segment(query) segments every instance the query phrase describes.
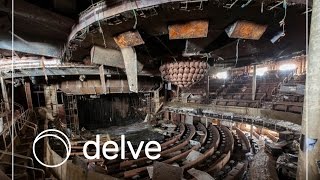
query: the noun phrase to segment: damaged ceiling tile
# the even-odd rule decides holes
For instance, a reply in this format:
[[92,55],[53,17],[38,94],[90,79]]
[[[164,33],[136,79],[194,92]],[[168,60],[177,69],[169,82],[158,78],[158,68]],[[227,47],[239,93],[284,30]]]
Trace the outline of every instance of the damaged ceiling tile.
[[196,21],[191,21],[186,23],[180,24],[176,24],[170,25],[168,26],[169,34],[169,39],[183,39],[198,38],[202,38],[207,37],[208,31],[209,22],[206,20],[200,20]]
[[253,22],[245,21],[238,21],[236,22],[225,29],[226,32],[230,38],[245,39],[259,40],[266,30],[267,29],[267,25],[261,25]]
[[114,39],[116,43],[120,48],[124,48],[131,47],[143,44],[145,43],[140,35],[141,34],[137,31],[129,31],[122,33],[117,36],[114,37]]

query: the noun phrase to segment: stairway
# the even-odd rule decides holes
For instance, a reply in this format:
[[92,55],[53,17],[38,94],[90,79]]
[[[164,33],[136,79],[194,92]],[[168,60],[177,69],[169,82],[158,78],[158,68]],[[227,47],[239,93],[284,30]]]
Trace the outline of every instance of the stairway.
[[[6,127],[0,135],[4,141],[0,142],[4,145],[0,152],[0,170],[2,171],[2,175],[6,175],[7,177],[12,178],[19,180],[29,180],[44,179],[45,172],[41,169],[35,168],[34,163],[32,156],[32,149],[33,141],[37,133],[38,128],[36,124],[37,124],[33,111],[29,110],[17,115],[14,119],[14,125],[8,123],[8,127]],[[11,150],[12,148],[11,138],[15,139],[14,140],[14,149],[13,154]],[[12,165],[12,157],[14,157],[14,162]],[[9,117],[11,113],[8,113],[7,116]],[[12,172],[13,168],[14,166],[14,173]]]

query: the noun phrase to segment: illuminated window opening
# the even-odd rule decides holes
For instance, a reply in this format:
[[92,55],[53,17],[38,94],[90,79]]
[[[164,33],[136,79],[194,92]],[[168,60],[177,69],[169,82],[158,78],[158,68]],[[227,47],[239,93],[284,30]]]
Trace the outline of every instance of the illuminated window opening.
[[256,71],[256,75],[258,76],[262,76],[268,71],[268,67],[265,67],[261,68],[257,68]]
[[296,69],[296,65],[294,64],[284,64],[280,66],[279,69],[279,70],[283,71],[294,70]]
[[219,79],[227,79],[228,75],[229,74],[225,71],[226,72],[220,72],[216,74],[216,77]]

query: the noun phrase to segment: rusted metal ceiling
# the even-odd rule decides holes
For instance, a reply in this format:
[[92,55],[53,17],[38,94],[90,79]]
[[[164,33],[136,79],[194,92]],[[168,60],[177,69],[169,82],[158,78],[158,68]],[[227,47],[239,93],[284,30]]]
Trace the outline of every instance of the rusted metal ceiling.
[[267,25],[263,25],[257,24],[253,22],[245,21],[238,21],[231,25],[225,30],[229,37],[231,38],[250,39],[255,40],[259,40],[266,30],[267,29]]
[[[137,4],[126,1],[115,3],[107,7],[105,3],[100,3],[91,7],[82,14],[79,19],[79,24],[74,27],[68,41],[66,52],[71,51],[73,56],[64,56],[72,61],[81,60],[86,54],[86,49],[91,48],[92,42],[101,46],[106,46],[107,48],[118,49],[118,45],[113,41],[113,37],[126,31],[138,30],[141,37],[144,43],[135,47],[139,61],[141,56],[144,56],[148,64],[144,63],[145,67],[149,67],[156,68],[160,66],[160,62],[168,57],[201,55],[210,54],[209,59],[212,58],[215,63],[215,57],[220,57],[234,62],[236,57],[235,50],[236,46],[233,39],[229,38],[224,29],[238,20],[246,20],[258,24],[268,25],[268,30],[264,33],[256,33],[255,29],[248,31],[246,35],[258,35],[255,37],[246,37],[250,39],[255,38],[261,38],[255,45],[248,41],[239,43],[239,62],[237,65],[244,65],[254,60],[261,61],[268,58],[278,58],[284,53],[288,54],[303,51],[304,49],[304,40],[298,41],[292,39],[292,34],[295,33],[300,37],[305,37],[305,32],[302,31],[296,32],[294,26],[298,24],[305,24],[305,19],[303,13],[306,9],[301,6],[289,6],[287,11],[286,26],[287,35],[277,44],[272,44],[269,40],[279,31],[283,29],[278,25],[284,15],[284,9],[280,6],[272,10],[267,9],[277,3],[273,1],[264,1],[263,9],[260,1],[255,1],[243,8],[241,6],[244,2],[239,2],[231,8],[223,7],[229,1],[194,1],[186,3],[186,1],[152,1],[137,1]],[[175,34],[182,37],[170,40],[170,26],[192,21],[208,21],[207,31],[204,27],[201,35],[196,36],[192,36],[193,31],[188,36],[184,35],[180,32]],[[103,30],[105,42],[102,41],[102,36],[99,29]],[[246,60],[245,64],[241,64],[242,60]],[[147,10],[145,5],[150,5]],[[204,37],[191,39],[193,37]],[[224,63],[224,61],[220,61],[217,63]],[[287,44],[292,44],[288,48]],[[179,38],[188,38],[187,40]]]
[[122,33],[114,37],[114,39],[117,44],[120,48],[124,48],[131,47],[139,45],[144,44],[144,42],[140,35],[138,31],[128,31],[123,33]]
[[[287,14],[286,27],[287,35],[279,44],[273,45],[269,43],[269,39],[273,34],[280,30],[278,23],[285,14],[282,5],[269,12],[267,7],[277,3],[273,0],[264,0],[263,8],[261,4],[262,0],[254,1],[244,8],[240,8],[243,2],[239,2],[231,8],[226,8],[225,5],[230,2],[228,0],[216,1],[212,0],[198,1],[166,0],[143,0],[134,2],[128,1],[107,1],[101,2],[90,7],[87,10],[80,14],[79,23],[72,27],[71,33],[69,33],[74,21],[69,18],[65,17],[23,1],[18,0],[16,4],[17,32],[19,37],[26,38],[25,33],[38,40],[28,40],[29,44],[18,38],[16,40],[18,51],[55,57],[60,56],[62,44],[60,41],[55,45],[50,42],[52,38],[61,40],[68,36],[67,49],[63,50],[64,57],[74,57],[73,61],[82,62],[84,57],[90,55],[90,50],[93,44],[103,46],[104,44],[102,36],[104,36],[107,48],[118,48],[117,44],[114,42],[113,37],[121,33],[128,31],[139,31],[140,45],[136,46],[139,63],[140,57],[144,57],[146,67],[158,68],[163,57],[182,55],[185,46],[185,40],[176,40],[170,41],[168,35],[168,25],[173,24],[180,24],[184,22],[208,19],[207,38],[188,39],[188,43],[193,42],[192,46],[188,45],[188,52],[196,53],[200,52],[209,53],[213,53],[226,59],[229,63],[235,61],[235,43],[225,38],[223,30],[229,25],[238,20],[246,19],[259,24],[268,24],[270,28],[266,32],[256,44],[249,42],[240,42],[239,49],[239,61],[246,60],[250,63],[252,60],[269,58],[270,56],[276,58],[288,54],[305,50],[296,45],[306,41],[300,37],[305,37],[306,32],[300,31],[303,24],[305,7],[301,6],[289,6]],[[287,0],[288,4],[293,3],[306,4],[305,0]],[[0,8],[3,12],[9,12],[11,2]],[[9,48],[8,43],[11,48],[11,42],[7,41],[3,47]],[[295,32],[297,25],[299,28],[299,33]],[[215,44],[215,48],[208,48],[213,44]],[[46,43],[41,42],[42,38]]]
[[207,37],[208,31],[209,22],[205,20],[200,20],[198,21],[193,21],[181,24],[168,25],[170,26],[168,27],[169,33],[169,39],[183,39],[198,38],[202,38]]

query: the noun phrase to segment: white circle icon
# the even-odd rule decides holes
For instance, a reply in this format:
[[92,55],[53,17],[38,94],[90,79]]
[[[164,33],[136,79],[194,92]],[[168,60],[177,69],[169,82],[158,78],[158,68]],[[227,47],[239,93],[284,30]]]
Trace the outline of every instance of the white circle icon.
[[[51,167],[49,168],[58,167],[65,163],[68,159],[71,153],[71,144],[69,138],[62,132],[58,130],[54,129],[48,129],[38,134],[33,143],[33,153],[36,160],[42,165],[46,167]],[[40,161],[37,156],[35,152],[35,145],[41,138],[45,138],[43,137],[54,137],[60,140],[64,145],[67,151],[67,154],[65,158],[61,163],[54,165],[48,165]],[[43,134],[48,132],[56,132],[61,134],[67,141],[67,143],[60,137],[54,134]],[[68,147],[67,145],[68,142]]]

